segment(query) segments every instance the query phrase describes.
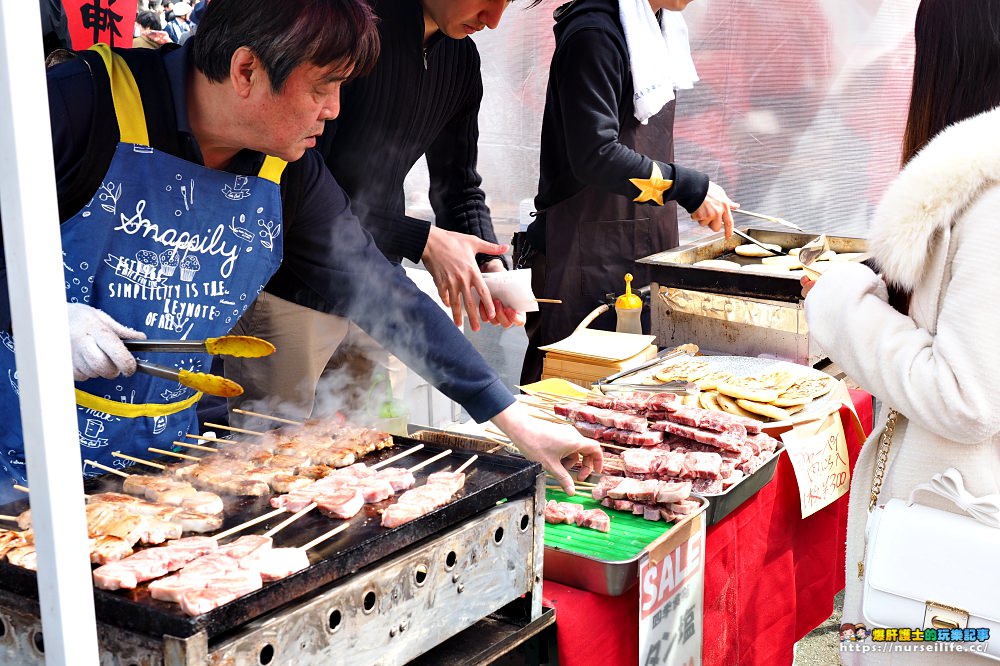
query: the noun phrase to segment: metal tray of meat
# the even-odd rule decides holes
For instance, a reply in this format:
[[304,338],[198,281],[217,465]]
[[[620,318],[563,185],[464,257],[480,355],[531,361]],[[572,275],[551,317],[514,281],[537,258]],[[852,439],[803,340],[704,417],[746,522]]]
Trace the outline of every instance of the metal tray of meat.
[[781,442],[767,461],[750,475],[745,477],[722,493],[715,494],[693,493],[691,495],[709,500],[708,509],[706,513],[707,526],[711,526],[719,522],[754,495],[762,488],[773,479],[780,455],[784,450],[784,445]]
[[588,509],[603,509],[611,518],[611,532],[605,533],[570,525],[545,524],[545,545],[543,566],[545,579],[608,596],[621,596],[638,581],[639,562],[643,553],[667,534],[678,533],[706,510],[710,503],[703,497],[691,496],[701,503],[701,507],[676,523],[665,523],[658,521],[646,521],[641,517],[603,507],[585,491],[569,498],[562,491],[549,489],[545,498],[579,504]]
[[[201,615],[189,617],[177,605],[152,599],[145,583],[134,590],[110,591],[95,589],[94,598],[97,619],[102,622],[148,636],[185,638],[205,630],[209,639],[292,601],[303,598],[316,590],[492,507],[498,502],[526,492],[533,493],[541,465],[517,457],[479,453],[479,458],[467,472],[466,486],[452,502],[420,518],[393,529],[380,527],[380,513],[392,500],[368,505],[350,520],[351,527],[310,551],[310,567]],[[275,546],[286,547],[300,546],[342,523],[313,511],[275,536]],[[259,498],[226,498],[224,530],[270,511],[269,496]],[[2,562],[0,566],[0,588],[37,600],[36,573]],[[473,454],[453,447],[453,454],[416,472],[417,485],[424,483],[429,473],[456,468]],[[89,493],[120,490],[121,478],[111,475],[90,479],[84,486]],[[396,446],[367,456],[362,460],[370,465],[419,442],[410,438],[395,436]],[[424,448],[404,459],[407,466],[412,466],[448,448],[424,443]],[[27,508],[26,499],[0,507],[0,513],[15,515]],[[279,515],[250,529],[245,533],[262,533],[288,516]]]
[[[693,266],[698,261],[709,259],[721,259],[736,262],[742,266],[760,263],[760,259],[737,255],[734,250],[747,241],[735,235],[727,240],[721,232],[699,241],[640,259],[639,263],[649,265],[650,281],[666,287],[673,287],[734,296],[796,303],[802,299],[798,272],[789,272],[788,276],[759,273],[737,269],[728,269]],[[747,228],[742,230],[760,242],[777,244],[786,250],[802,246],[816,237],[817,234]],[[860,238],[828,236],[830,249],[839,253],[864,253],[867,248],[866,240]]]

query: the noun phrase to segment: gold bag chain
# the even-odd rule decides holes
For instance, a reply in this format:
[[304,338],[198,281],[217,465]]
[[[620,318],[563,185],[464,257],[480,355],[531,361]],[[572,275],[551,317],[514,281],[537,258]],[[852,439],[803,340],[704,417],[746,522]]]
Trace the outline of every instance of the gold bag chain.
[[[868,510],[870,514],[875,509],[883,483],[886,470],[890,446],[893,438],[898,413],[895,409],[890,408],[885,427],[880,435],[879,444],[873,476],[871,495]],[[864,578],[864,564],[867,548],[867,535],[861,560],[857,563],[859,580]]]

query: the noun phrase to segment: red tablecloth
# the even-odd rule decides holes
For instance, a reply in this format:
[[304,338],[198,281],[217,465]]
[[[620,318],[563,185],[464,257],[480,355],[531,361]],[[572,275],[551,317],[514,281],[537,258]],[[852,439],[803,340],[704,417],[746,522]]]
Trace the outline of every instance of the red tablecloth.
[[[847,495],[803,521],[801,517],[795,473],[786,455],[781,457],[773,480],[722,521],[708,529],[706,543],[705,600],[703,631],[703,663],[707,666],[776,666],[793,662],[793,643],[831,616],[835,594],[843,588],[847,506]],[[545,580],[543,592],[544,602],[556,609],[559,659],[563,666],[622,665],[634,666],[638,661],[638,585],[622,596],[610,598]],[[862,390],[850,392],[865,433],[872,431],[872,397]],[[848,424],[849,410],[842,408],[852,470],[863,441]]]

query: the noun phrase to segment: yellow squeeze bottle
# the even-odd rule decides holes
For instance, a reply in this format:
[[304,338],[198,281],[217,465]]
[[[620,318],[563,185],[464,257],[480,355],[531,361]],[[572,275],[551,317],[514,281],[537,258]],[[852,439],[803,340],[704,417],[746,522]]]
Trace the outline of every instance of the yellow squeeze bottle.
[[617,318],[616,331],[621,333],[642,334],[641,315],[643,303],[641,298],[631,293],[632,273],[625,274],[626,293],[616,299],[615,306]]

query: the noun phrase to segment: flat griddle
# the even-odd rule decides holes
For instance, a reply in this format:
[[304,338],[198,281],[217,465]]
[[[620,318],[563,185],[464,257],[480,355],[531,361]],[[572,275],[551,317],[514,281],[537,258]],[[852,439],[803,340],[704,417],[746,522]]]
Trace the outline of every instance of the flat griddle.
[[[479,457],[467,471],[466,486],[452,502],[420,518],[393,529],[381,528],[379,512],[394,500],[366,505],[360,513],[350,520],[351,527],[310,551],[308,568],[280,581],[265,584],[263,588],[199,616],[189,617],[177,605],[152,599],[145,584],[134,590],[93,590],[97,621],[156,638],[169,635],[183,639],[205,630],[210,639],[338,580],[492,507],[499,501],[534,490],[537,475],[541,473],[541,465],[517,457],[479,453]],[[275,547],[293,547],[301,545],[343,523],[314,511],[277,533]],[[272,510],[269,495],[261,498],[226,498],[224,530]],[[423,443],[425,447],[392,465],[411,467],[447,449],[400,436],[394,436],[396,446],[368,455],[361,461],[373,464],[417,444]],[[0,563],[0,588],[33,599],[38,599],[36,573],[4,562]],[[471,456],[471,452],[452,447],[453,454],[416,472],[417,485],[423,485],[429,473],[455,469]],[[84,489],[89,493],[121,490],[121,478],[110,474],[88,480]],[[286,512],[239,534],[261,534],[289,516]],[[25,499],[0,507],[0,513],[16,515],[29,506]]]
[[[664,287],[672,287],[747,298],[754,298],[794,303],[802,300],[799,275],[791,273],[787,276],[694,266],[696,262],[708,259],[718,259],[736,262],[742,266],[760,263],[760,259],[738,255],[734,251],[736,247],[748,242],[735,235],[727,240],[721,232],[696,242],[640,259],[639,263],[649,266],[650,280]],[[746,233],[760,242],[780,245],[785,251],[805,245],[819,234],[740,228]],[[828,236],[830,249],[839,253],[866,252],[866,243],[864,239],[850,237]]]

